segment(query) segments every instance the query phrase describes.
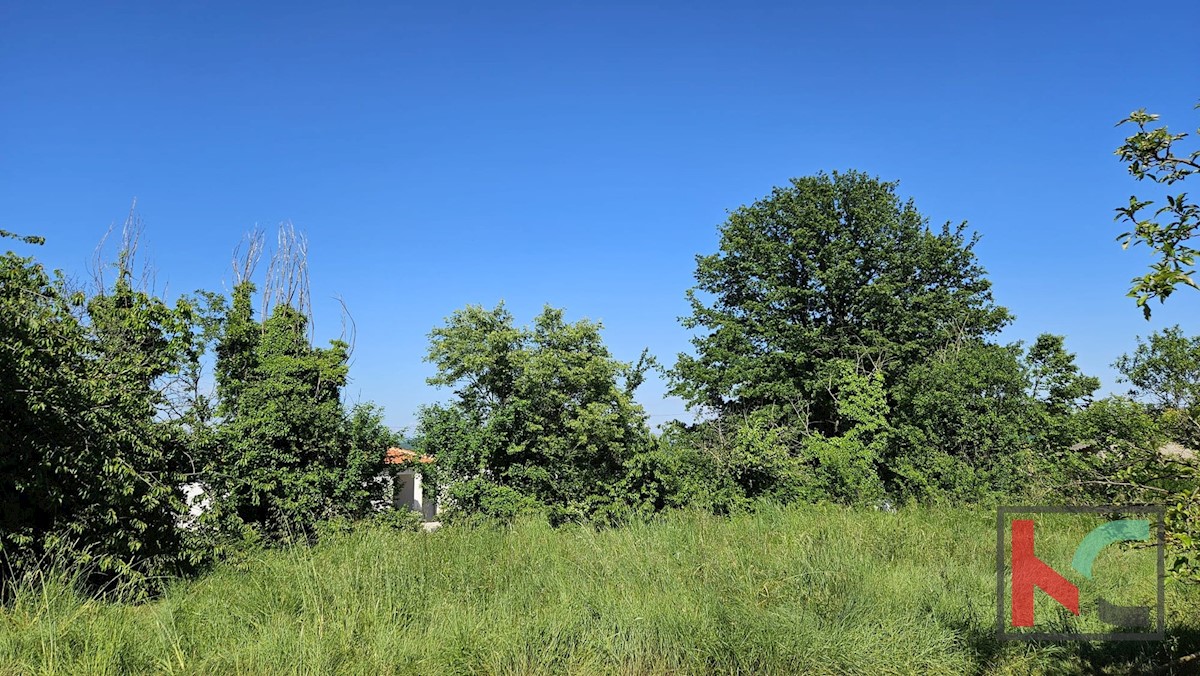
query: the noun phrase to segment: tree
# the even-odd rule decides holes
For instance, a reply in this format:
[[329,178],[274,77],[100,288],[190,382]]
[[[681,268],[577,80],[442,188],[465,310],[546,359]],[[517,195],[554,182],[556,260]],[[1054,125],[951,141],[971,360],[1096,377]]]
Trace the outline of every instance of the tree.
[[[1147,217],[1141,214],[1155,202],[1131,196],[1127,207],[1118,207],[1116,220],[1127,222],[1133,227],[1117,237],[1124,248],[1145,243],[1158,258],[1146,275],[1134,278],[1128,296],[1133,297],[1147,320],[1151,317],[1150,300],[1164,301],[1181,285],[1200,288],[1195,280],[1197,249],[1193,242],[1200,225],[1200,206],[1184,192],[1165,196],[1165,203]],[[1115,365],[1134,387],[1132,395],[1156,398],[1160,414],[1158,422],[1171,435],[1195,446],[1200,444],[1200,416],[1196,409],[1195,384],[1197,380],[1196,343],[1183,338],[1177,326],[1143,344],[1140,340],[1134,354],[1122,356]],[[1136,462],[1115,477],[1121,483],[1133,487],[1141,498],[1148,494],[1167,503],[1168,541],[1174,551],[1173,571],[1189,580],[1200,580],[1200,474],[1194,463],[1180,462],[1179,458],[1164,458],[1156,447],[1149,450],[1149,461]],[[1160,117],[1143,109],[1135,111],[1116,125],[1132,123],[1138,128],[1115,152],[1137,181],[1147,178],[1158,184],[1173,185],[1200,171],[1200,149],[1178,151],[1174,145],[1189,134],[1171,134],[1166,126],[1146,128]]]
[[1018,493],[1037,477],[1036,457],[1032,451],[1035,429],[1029,393],[1030,381],[1022,363],[1019,343],[1005,346],[975,341],[945,347],[926,363],[912,367],[897,383],[893,396],[898,402],[894,423],[896,430],[886,472],[888,481],[903,495],[919,499],[976,502],[997,495]]
[[508,489],[555,509],[584,514],[611,497],[612,489],[625,473],[625,462],[650,444],[645,413],[632,397],[651,362],[645,352],[635,365],[614,360],[600,338],[601,325],[585,320],[566,324],[562,311],[547,306],[530,327],[515,327],[512,315],[501,304],[491,311],[475,305],[455,312],[443,327],[433,329],[427,360],[438,368],[430,384],[456,388],[453,403],[423,408],[418,427],[422,450],[438,457],[438,477],[454,495],[455,486],[466,486],[478,500],[461,493],[459,502],[478,502],[497,493],[480,482]]
[[[1146,275],[1134,278],[1128,295],[1134,298],[1148,320],[1151,314],[1149,301],[1156,298],[1163,303],[1180,284],[1199,289],[1194,278],[1196,257],[1200,252],[1192,242],[1200,223],[1200,207],[1184,193],[1165,196],[1166,203],[1155,210],[1152,216],[1143,216],[1142,212],[1153,205],[1154,201],[1131,196],[1127,207],[1116,208],[1116,220],[1128,222],[1133,228],[1117,237],[1124,248],[1139,244],[1146,244],[1158,258]],[[1179,152],[1173,146],[1189,134],[1171,134],[1166,126],[1146,128],[1160,117],[1140,109],[1120,121],[1117,126],[1132,123],[1139,129],[1114,152],[1128,165],[1128,171],[1137,180],[1149,179],[1156,183],[1170,186],[1200,171],[1200,148],[1187,152]]]
[[132,217],[115,264],[116,278],[112,285],[99,287],[92,296],[70,289],[60,274],[52,278],[34,260],[9,253],[0,259],[0,534],[0,568],[19,575],[51,562],[79,570],[92,584],[144,592],[186,563],[175,523],[182,507],[178,488],[183,462],[184,436],[169,411],[165,381],[186,369],[196,356],[192,308],[185,300],[172,307],[135,284],[131,270],[136,238]]
[[397,438],[383,426],[378,410],[369,404],[347,412],[340,395],[348,379],[349,343],[338,338],[323,349],[312,344],[303,238],[286,225],[281,228],[280,247],[273,255],[262,298],[263,320],[254,318],[255,284],[249,280],[261,245],[261,236],[251,236],[249,251],[238,267],[239,278],[229,303],[222,297],[209,296],[216,323],[216,391],[215,428],[206,449],[201,476],[213,504],[201,522],[217,527],[215,533],[243,533],[275,540],[289,533],[306,533],[319,521],[336,517],[362,517],[372,509],[372,480],[382,470],[385,451]]
[[1091,398],[1100,386],[1100,380],[1093,376],[1083,375],[1075,361],[1075,355],[1065,349],[1063,335],[1040,334],[1024,358],[1030,385],[1030,391],[1036,419],[1035,432],[1042,442],[1041,454],[1045,457],[1056,457],[1063,461],[1075,461],[1065,456],[1071,447],[1088,436],[1081,428],[1081,414],[1091,402]]
[[1139,337],[1135,351],[1118,358],[1113,366],[1121,373],[1121,382],[1128,382],[1132,387],[1130,393],[1132,397],[1148,400],[1163,419],[1166,429],[1175,433],[1177,440],[1193,446],[1200,446],[1200,336],[1186,337],[1178,325],[1159,332],[1152,333],[1144,343]]
[[[1124,381],[1133,385],[1129,395],[1143,401],[1117,400],[1108,406],[1123,414],[1119,427],[1098,415],[1094,416],[1100,430],[1117,428],[1120,442],[1111,444],[1111,458],[1098,465],[1098,479],[1088,483],[1119,488],[1113,498],[1129,501],[1155,502],[1164,505],[1168,545],[1172,558],[1172,570],[1183,579],[1200,582],[1200,463],[1193,450],[1200,446],[1200,337],[1188,337],[1176,326],[1153,334],[1144,342],[1139,338],[1134,352],[1120,357],[1114,364]],[[1192,447],[1167,451],[1160,443],[1168,440]]]
[[946,347],[925,363],[910,368],[898,381],[893,391],[895,432],[885,472],[891,485],[905,495],[918,498],[975,501],[1006,495],[1029,494],[1066,481],[1069,468],[1079,464],[1072,447],[1088,436],[1080,417],[1100,383],[1097,378],[1082,374],[1060,336],[1041,334],[1026,353],[1019,342],[1005,346],[979,341]]
[[1148,399],[1163,409],[1189,409],[1200,405],[1200,336],[1185,337],[1180,326],[1176,325],[1159,332],[1151,333],[1145,342],[1139,337],[1134,352],[1118,358],[1114,366],[1121,374],[1123,382],[1128,382],[1132,387],[1131,396]]
[[833,399],[838,420],[845,424],[839,436],[827,436],[817,431],[807,431],[803,436],[801,457],[806,463],[815,494],[809,497],[827,498],[848,504],[862,503],[875,504],[884,494],[878,470],[893,431],[889,419],[889,410],[882,371],[877,370],[868,374],[861,373],[854,364],[846,360],[832,362],[826,376],[826,390]]
[[[278,305],[261,325],[253,319],[249,301],[255,286],[245,281],[234,289],[234,301],[225,321],[226,330],[218,351],[219,450],[209,467],[212,490],[219,506],[233,510],[241,522],[261,528],[265,534],[279,535],[290,529],[302,529],[338,510],[333,502],[338,470],[346,466],[343,410],[339,395],[347,377],[347,344],[334,340],[328,349],[311,346],[307,338],[308,319],[290,305]],[[238,371],[229,367],[230,362],[239,365]],[[381,457],[386,448],[376,449]]]
[[1031,395],[1051,413],[1062,416],[1085,407],[1087,401],[1101,385],[1098,378],[1082,374],[1075,362],[1075,355],[1065,350],[1063,335],[1041,334],[1036,339],[1025,358],[1031,381]]
[[992,302],[989,283],[972,250],[977,238],[965,236],[965,224],[933,231],[911,201],[903,202],[895,195],[896,185],[856,172],[798,178],[751,205],[737,208],[722,227],[718,253],[697,256],[696,286],[687,293],[693,312],[682,321],[686,328],[706,331],[692,339],[695,355],[681,354],[672,373],[672,392],[693,404],[725,414],[774,407],[822,434],[838,435],[838,406],[823,384],[823,374],[835,360],[848,360],[865,372],[881,370],[889,387],[899,375],[945,347],[982,338],[999,330],[1011,319],[1007,311]]

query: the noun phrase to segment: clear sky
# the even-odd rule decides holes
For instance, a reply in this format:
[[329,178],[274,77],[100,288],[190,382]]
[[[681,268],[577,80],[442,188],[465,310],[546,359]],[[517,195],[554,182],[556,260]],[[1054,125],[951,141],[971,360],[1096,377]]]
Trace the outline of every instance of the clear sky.
[[[670,365],[689,339],[679,324],[697,253],[712,253],[726,210],[754,201],[791,177],[853,167],[900,184],[933,223],[965,220],[984,237],[977,250],[993,281],[996,299],[1018,317],[1001,339],[1029,341],[1040,332],[1061,333],[1085,369],[1119,391],[1109,364],[1140,335],[1176,323],[1199,334],[1200,292],[1181,290],[1147,323],[1124,292],[1149,258],[1119,249],[1112,209],[1132,195],[1154,192],[1128,176],[1112,152],[1129,131],[1113,123],[1144,106],[1182,132],[1200,127],[1199,3],[1189,0],[1137,4],[1125,2],[587,3],[536,2],[277,3],[260,2],[76,3],[0,2],[0,228],[47,237],[35,254],[52,266],[80,274],[108,225],[122,220],[134,196],[147,226],[145,245],[169,294],[228,285],[232,250],[245,230],[289,220],[308,234],[319,341],[340,335],[335,295],[345,298],[358,328],[349,399],[381,402],[393,427],[410,426],[417,406],[448,395],[425,384],[427,334],[456,308],[504,300],[522,323],[547,303],[604,323],[606,340],[617,357],[633,360],[644,346]],[[654,379],[639,396],[656,424],[685,413]]]

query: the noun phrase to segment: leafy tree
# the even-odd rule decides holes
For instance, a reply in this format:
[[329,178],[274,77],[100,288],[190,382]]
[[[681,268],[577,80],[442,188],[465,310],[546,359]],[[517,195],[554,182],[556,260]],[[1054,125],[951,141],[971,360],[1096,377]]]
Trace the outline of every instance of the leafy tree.
[[1200,448],[1200,336],[1186,337],[1178,325],[1159,332],[1152,333],[1144,343],[1139,337],[1134,353],[1120,356],[1113,365],[1121,374],[1120,380],[1131,385],[1130,396],[1149,401],[1160,418],[1164,431],[1176,441],[1194,448]]
[[883,495],[883,487],[878,471],[879,464],[883,461],[892,431],[889,415],[890,411],[884,386],[883,372],[877,370],[868,374],[861,373],[850,361],[840,360],[833,363],[827,377],[827,389],[834,401],[838,420],[845,422],[839,436],[828,436],[820,432],[808,432],[803,441],[803,455],[810,467],[810,476],[815,478],[817,495],[848,504],[862,503],[875,504]]
[[[774,458],[745,457],[743,449],[732,449],[732,433],[725,430],[731,419],[717,419],[689,425],[676,420],[669,423],[655,439],[655,447],[648,453],[634,456],[627,480],[635,495],[654,495],[654,502],[666,506],[690,506],[705,509],[715,514],[726,514],[749,506],[748,494],[762,493],[763,482],[750,483],[742,479],[755,476],[743,469],[746,464],[774,465],[783,472],[761,473],[757,476],[776,482],[774,477],[782,474],[781,488],[793,479],[788,473],[799,470],[799,463],[789,457],[782,463],[776,463]],[[773,455],[776,451],[773,444],[766,447]],[[776,493],[772,485],[766,492]]]
[[1147,399],[1163,410],[1189,410],[1200,406],[1200,336],[1184,337],[1181,327],[1177,325],[1159,332],[1152,333],[1144,343],[1139,336],[1134,352],[1118,358],[1114,366],[1121,374],[1121,380],[1132,385],[1131,396]]
[[[1172,570],[1184,579],[1200,582],[1200,464],[1195,451],[1200,443],[1200,337],[1188,337],[1176,326],[1150,335],[1144,343],[1139,337],[1134,353],[1121,356],[1114,364],[1124,381],[1132,385],[1130,395],[1143,401],[1119,400],[1122,420],[1117,423],[1099,415],[1088,416],[1108,425],[1098,426],[1101,431],[1118,430],[1107,437],[1121,440],[1109,444],[1110,455],[1096,464],[1096,477],[1087,483],[1107,489],[1105,497],[1130,501],[1154,502],[1165,505],[1168,541],[1172,554]],[[1168,449],[1162,443],[1169,440],[1191,447]]]
[[458,495],[463,507],[501,495],[484,484],[503,487],[555,509],[586,513],[612,498],[613,487],[622,479],[628,459],[648,448],[650,439],[644,412],[632,397],[650,363],[645,353],[636,365],[614,360],[600,338],[600,325],[584,320],[571,324],[564,322],[562,311],[547,306],[530,327],[515,327],[511,314],[501,304],[491,311],[475,305],[455,312],[443,327],[433,329],[428,358],[438,369],[429,383],[456,388],[452,404],[423,408],[418,429],[422,450],[438,456],[438,475],[452,492],[454,485],[468,482],[472,497]]
[[309,318],[292,304],[278,303],[263,322],[255,321],[252,304],[256,286],[247,280],[235,286],[232,302],[224,314],[217,350],[216,376],[218,397],[216,443],[205,472],[207,486],[213,497],[213,510],[207,517],[210,522],[226,519],[225,526],[245,525],[272,539],[291,531],[305,532],[318,521],[337,516],[363,516],[371,508],[370,484],[382,466],[382,456],[395,437],[384,428],[375,409],[363,408],[347,416],[339,395],[348,377],[348,343],[334,339],[328,348],[313,347],[308,338]]
[[896,429],[887,468],[891,483],[905,495],[918,498],[970,501],[1042,491],[1066,481],[1073,468],[1080,469],[1076,443],[1093,438],[1082,417],[1093,393],[1099,388],[1099,379],[1081,373],[1062,336],[1041,334],[1026,353],[1019,343],[1003,346],[979,341],[945,348],[927,363],[914,367],[898,381],[892,396],[896,401],[893,419]]
[[905,496],[929,500],[980,501],[995,495],[1018,493],[1039,477],[1037,462],[1032,450],[1035,433],[1029,390],[1030,382],[1021,360],[1022,352],[1018,344],[1003,346],[974,341],[944,348],[927,363],[912,367],[896,386],[895,397],[899,402],[894,422],[897,429],[888,466],[889,481]]
[[1031,381],[1031,393],[1050,413],[1065,416],[1084,407],[1089,399],[1100,386],[1099,378],[1082,374],[1075,362],[1075,355],[1065,350],[1064,337],[1050,334],[1040,334],[1025,357]]
[[751,500],[765,498],[786,502],[809,496],[806,490],[803,461],[795,450],[798,442],[795,428],[781,424],[765,410],[758,410],[747,414],[737,421],[725,443],[715,447],[717,466],[739,490],[738,497]]
[[91,297],[69,289],[60,274],[52,278],[34,260],[9,253],[0,259],[0,496],[0,558],[7,572],[21,574],[50,561],[79,567],[94,584],[115,584],[136,591],[149,591],[151,581],[184,565],[176,521],[182,507],[178,490],[185,441],[180,429],[170,416],[164,380],[185,370],[196,356],[191,306],[184,300],[172,308],[157,297],[135,287],[131,272],[133,248],[127,239],[115,263],[116,281]]
[[261,298],[262,319],[257,319],[253,308],[257,286],[250,280],[264,244],[261,232],[250,234],[243,257],[234,261],[238,280],[230,299],[207,293],[208,311],[204,316],[205,335],[215,344],[216,405],[195,418],[208,421],[204,438],[202,481],[211,500],[211,510],[202,517],[203,535],[211,546],[224,547],[232,534],[234,548],[242,538],[275,540],[288,534],[311,535],[322,521],[343,522],[369,515],[378,499],[378,481],[387,447],[397,444],[398,436],[384,426],[380,409],[369,403],[347,409],[340,396],[348,378],[349,343],[337,338],[324,348],[313,345],[307,271],[307,241],[288,224],[280,226],[279,245],[272,255]]
[[[1143,211],[1153,206],[1155,201],[1131,196],[1127,207],[1117,207],[1117,220],[1127,222],[1133,228],[1117,237],[1124,248],[1144,243],[1159,257],[1147,274],[1133,279],[1129,296],[1134,298],[1148,320],[1151,314],[1149,301],[1156,298],[1163,303],[1180,284],[1200,289],[1194,279],[1196,258],[1199,252],[1192,241],[1200,224],[1200,206],[1185,193],[1165,196],[1165,204],[1155,209],[1152,216],[1144,216]],[[1171,134],[1166,126],[1146,128],[1160,117],[1139,109],[1117,124],[1133,123],[1138,129],[1115,152],[1128,167],[1128,172],[1140,181],[1147,178],[1156,183],[1170,186],[1200,171],[1200,149],[1180,152],[1173,146],[1189,134]]]
[[1110,397],[1093,403],[1083,414],[1083,422],[1097,448],[1088,466],[1074,472],[1080,479],[1074,483],[1083,488],[1082,497],[1087,503],[1130,504],[1142,503],[1163,505],[1171,571],[1184,581],[1200,582],[1200,466],[1193,455],[1163,452],[1163,443],[1170,439],[1173,425],[1147,403],[1123,397]]
[[370,510],[372,504],[379,500],[384,486],[375,480],[379,473],[382,456],[386,449],[404,445],[401,435],[387,427],[384,421],[382,407],[370,402],[353,405],[346,414],[345,425],[346,444],[345,471],[339,472],[333,495],[333,501],[344,515],[361,516]]
[[1086,409],[1093,395],[1100,386],[1099,378],[1082,374],[1075,361],[1075,355],[1065,349],[1063,336],[1040,334],[1025,357],[1036,421],[1034,427],[1036,436],[1042,441],[1041,455],[1047,458],[1058,458],[1058,463],[1069,463],[1077,460],[1070,456],[1070,447],[1087,438],[1087,434],[1081,427],[1081,412]]
[[739,416],[727,415],[689,426],[676,423],[665,429],[653,453],[640,458],[642,473],[638,475],[643,486],[650,486],[658,504],[666,506],[688,504],[723,513],[750,506],[759,499],[781,502],[803,501],[876,504],[884,493],[878,470],[891,436],[888,404],[881,371],[862,373],[854,363],[838,359],[824,373],[824,386],[836,404],[839,426],[828,433],[783,419],[775,408],[765,407]]
[[882,371],[888,388],[902,374],[945,347],[979,339],[997,331],[1011,319],[1006,310],[992,303],[989,283],[972,250],[976,239],[965,236],[965,224],[933,232],[911,201],[903,202],[895,195],[896,185],[856,172],[798,178],[751,205],[737,208],[722,227],[718,253],[697,257],[696,286],[687,293],[693,313],[682,321],[687,328],[706,331],[692,339],[696,355],[681,354],[672,373],[673,392],[693,404],[725,414],[773,406],[821,434],[838,435],[837,403],[824,386],[823,375],[834,360],[846,360]]
[[[1124,248],[1145,243],[1158,258],[1144,276],[1134,278],[1128,295],[1134,298],[1148,320],[1151,315],[1149,300],[1165,301],[1180,285],[1200,288],[1194,277],[1198,250],[1193,242],[1200,224],[1200,206],[1184,192],[1165,196],[1165,203],[1148,216],[1142,214],[1155,203],[1131,195],[1128,206],[1116,208],[1117,218],[1133,227],[1117,237]],[[1115,365],[1134,386],[1133,395],[1155,398],[1168,434],[1195,446],[1200,445],[1200,427],[1195,388],[1197,377],[1194,341],[1187,341],[1176,326],[1144,344],[1140,341],[1133,355],[1122,356]],[[1143,495],[1148,492],[1168,504],[1168,535],[1175,552],[1173,569],[1185,579],[1200,580],[1200,475],[1193,463],[1181,463],[1179,458],[1164,458],[1156,446],[1150,449],[1149,462],[1134,463],[1116,475],[1116,484],[1131,486]],[[1161,185],[1173,185],[1200,171],[1200,148],[1180,152],[1175,145],[1189,134],[1172,134],[1166,126],[1147,128],[1160,118],[1139,108],[1117,124],[1136,124],[1137,130],[1115,151],[1137,181],[1147,178]],[[1161,486],[1164,477],[1173,485]]]

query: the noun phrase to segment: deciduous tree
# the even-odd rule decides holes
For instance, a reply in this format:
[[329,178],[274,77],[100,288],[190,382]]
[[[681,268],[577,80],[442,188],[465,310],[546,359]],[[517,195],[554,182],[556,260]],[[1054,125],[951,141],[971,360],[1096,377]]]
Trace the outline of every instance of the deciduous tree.
[[636,364],[615,360],[601,341],[599,324],[583,320],[567,324],[562,311],[547,306],[530,327],[518,327],[502,304],[491,310],[472,305],[451,315],[445,326],[433,329],[428,358],[438,369],[430,384],[456,388],[452,404],[424,408],[419,427],[422,449],[438,456],[438,476],[448,484],[471,482],[472,491],[482,496],[479,479],[509,488],[551,507],[583,513],[610,497],[613,488],[624,474],[626,461],[650,444],[645,414],[632,396],[650,362],[645,352]]
[[973,251],[976,238],[967,235],[965,224],[932,230],[911,201],[902,201],[895,193],[896,185],[856,172],[798,178],[755,203],[735,209],[722,227],[718,253],[697,256],[696,286],[687,293],[693,311],[682,323],[702,333],[693,338],[694,354],[681,354],[672,373],[673,392],[693,404],[725,413],[755,410],[770,406],[801,413],[806,425],[831,436],[838,433],[838,407],[823,385],[822,374],[834,360],[849,360],[865,372],[881,369],[889,386],[898,376],[946,346],[972,341],[995,333],[1011,319],[1007,311],[993,303],[988,280]]

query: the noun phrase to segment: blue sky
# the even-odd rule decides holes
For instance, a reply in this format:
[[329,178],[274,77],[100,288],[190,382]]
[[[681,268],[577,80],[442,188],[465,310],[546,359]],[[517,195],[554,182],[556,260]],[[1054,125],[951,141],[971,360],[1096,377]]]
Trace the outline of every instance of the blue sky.
[[[1200,95],[1200,6],[1193,1],[1152,3],[662,3],[290,3],[0,3],[0,228],[47,237],[37,256],[51,265],[80,274],[108,225],[122,220],[133,197],[147,225],[145,246],[170,294],[229,285],[231,251],[246,230],[289,220],[308,234],[319,340],[340,334],[336,295],[349,305],[359,332],[347,397],[383,403],[392,426],[410,426],[417,406],[448,395],[425,384],[427,333],[460,306],[504,301],[523,323],[547,303],[604,323],[606,340],[617,357],[633,360],[644,346],[670,365],[689,339],[679,324],[697,253],[712,253],[726,210],[754,201],[791,177],[854,168],[894,181],[934,223],[965,220],[983,236],[977,250],[993,281],[996,299],[1018,317],[1001,339],[1030,341],[1040,332],[1061,333],[1086,370],[1103,378],[1106,390],[1120,390],[1108,365],[1141,335],[1176,322],[1199,334],[1200,292],[1180,291],[1147,323],[1124,293],[1149,258],[1117,246],[1113,209],[1133,193],[1153,194],[1152,186],[1134,183],[1111,152],[1129,132],[1113,123],[1135,108],[1147,107],[1180,131],[1196,130]],[[686,413],[653,379],[640,395],[655,424]]]

